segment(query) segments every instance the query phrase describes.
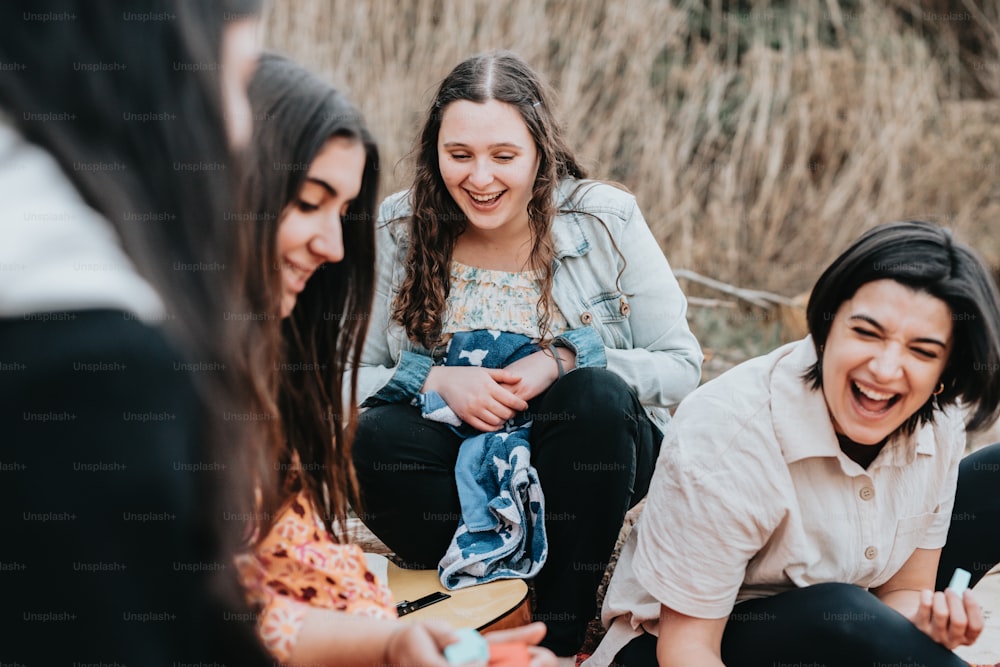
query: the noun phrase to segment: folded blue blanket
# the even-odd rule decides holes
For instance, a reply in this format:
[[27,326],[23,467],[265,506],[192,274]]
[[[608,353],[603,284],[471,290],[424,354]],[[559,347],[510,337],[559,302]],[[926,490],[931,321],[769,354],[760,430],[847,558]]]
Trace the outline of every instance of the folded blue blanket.
[[[529,437],[531,422],[530,413],[518,413],[495,432],[482,433],[461,421],[436,392],[428,392],[417,398],[424,417],[450,424],[457,433],[467,437],[461,445],[456,463],[456,479],[462,514],[458,528],[446,553],[439,563],[439,575],[444,586],[452,590],[503,578],[525,578],[534,576],[545,562],[547,550],[543,520],[544,499],[536,472],[530,463]],[[453,333],[442,364],[453,366],[474,366],[501,368],[540,349],[527,336],[490,330]]]
[[[472,471],[466,470],[456,478],[466,477],[477,484],[464,487],[469,496],[475,495],[482,510],[469,518],[493,526],[477,530],[465,520],[466,512],[463,503],[463,516],[448,548],[438,567],[442,585],[451,590],[505,578],[530,578],[537,574],[547,558],[547,545],[543,519],[544,499],[536,471],[530,464],[530,451],[525,438],[528,428],[508,433],[494,433],[482,434],[463,444],[455,471],[478,460],[478,466]],[[463,457],[466,447],[473,451]]]

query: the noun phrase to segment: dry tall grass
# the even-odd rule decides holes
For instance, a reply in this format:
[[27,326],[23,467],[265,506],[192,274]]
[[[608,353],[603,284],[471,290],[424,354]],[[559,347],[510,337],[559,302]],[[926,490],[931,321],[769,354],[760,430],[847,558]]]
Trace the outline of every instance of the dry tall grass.
[[491,48],[513,48],[546,74],[560,95],[561,114],[572,145],[595,174],[624,183],[633,190],[671,262],[735,284],[793,294],[807,288],[827,261],[862,229],[884,220],[914,217],[936,220],[978,245],[992,263],[1000,265],[1000,110],[996,105],[1000,79],[998,0],[839,1],[756,4],[753,9],[734,9],[735,3],[643,0],[580,1],[572,0],[300,0],[270,3],[266,42],[345,85],[368,116],[385,156],[384,192],[407,185],[409,165],[397,162],[407,153],[435,85],[462,57]]

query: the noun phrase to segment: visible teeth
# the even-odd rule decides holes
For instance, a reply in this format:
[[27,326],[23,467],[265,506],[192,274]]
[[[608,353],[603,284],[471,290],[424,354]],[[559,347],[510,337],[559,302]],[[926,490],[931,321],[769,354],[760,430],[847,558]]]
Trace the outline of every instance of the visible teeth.
[[476,201],[480,203],[488,203],[493,201],[497,199],[503,192],[499,192],[493,195],[483,196],[470,193],[470,196]]
[[891,398],[895,395],[891,393],[882,393],[863,387],[857,383],[854,384],[860,393],[873,400],[883,401]]

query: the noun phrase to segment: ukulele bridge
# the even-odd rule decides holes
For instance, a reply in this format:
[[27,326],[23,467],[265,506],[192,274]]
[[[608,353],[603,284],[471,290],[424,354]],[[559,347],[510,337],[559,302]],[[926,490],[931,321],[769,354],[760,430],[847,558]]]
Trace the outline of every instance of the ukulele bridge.
[[396,608],[398,616],[403,616],[433,604],[450,598],[452,596],[440,592],[436,592],[420,598],[414,601],[404,600],[396,604]]

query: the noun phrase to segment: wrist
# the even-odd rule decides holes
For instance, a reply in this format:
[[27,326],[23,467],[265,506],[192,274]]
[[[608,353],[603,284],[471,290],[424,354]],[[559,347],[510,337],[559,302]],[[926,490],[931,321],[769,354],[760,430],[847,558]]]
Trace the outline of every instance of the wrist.
[[567,347],[559,345],[555,345],[551,348],[553,353],[559,361],[561,368],[566,372],[576,369],[576,355],[573,350]]
[[440,373],[442,367],[438,366],[432,366],[429,370],[420,391],[422,394],[430,391],[436,391],[437,383]]

